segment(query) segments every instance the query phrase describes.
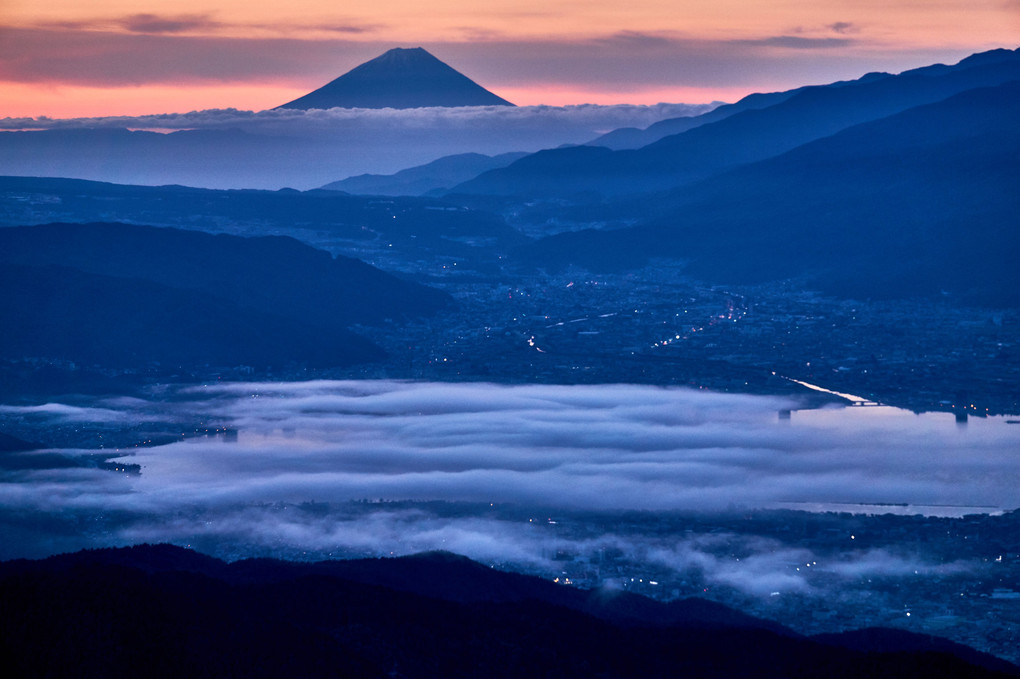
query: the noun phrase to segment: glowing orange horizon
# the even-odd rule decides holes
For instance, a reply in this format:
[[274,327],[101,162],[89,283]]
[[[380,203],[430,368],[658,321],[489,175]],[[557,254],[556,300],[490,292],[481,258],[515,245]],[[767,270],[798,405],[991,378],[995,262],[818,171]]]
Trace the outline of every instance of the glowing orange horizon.
[[67,86],[53,86],[42,88],[27,85],[13,84],[5,87],[5,99],[0,108],[0,117],[21,118],[77,118],[156,115],[170,113],[185,113],[198,110],[230,108],[257,111],[274,107],[305,94],[307,90],[287,86],[250,84],[195,87],[147,86],[116,88],[98,88]]
[[[178,88],[150,86],[112,89],[56,86],[43,89],[15,84],[5,88],[5,100],[0,108],[0,117],[65,119],[120,116],[128,117],[231,108],[242,110],[259,111],[269,109],[306,94],[309,90],[279,85],[249,85]],[[716,101],[735,101],[752,92],[747,88],[657,88],[628,92],[602,92],[581,88],[540,86],[533,88],[494,88],[496,93],[519,106],[566,106],[586,104],[613,105],[618,104],[651,105],[659,103],[708,103]]]
[[609,0],[549,4],[543,0],[505,0],[481,6],[471,0],[442,0],[424,5],[416,0],[350,0],[341,7],[326,0],[292,0],[284,5],[256,0],[50,0],[46,3],[5,0],[0,21],[0,117],[87,117],[182,112],[212,108],[267,109],[302,95],[352,67],[393,46],[439,46],[438,56],[498,95],[520,105],[546,105],[732,101],[750,92],[775,90],[857,76],[875,68],[892,71],[995,47],[1015,47],[1020,33],[1019,0],[779,0],[765,5],[738,0],[638,0],[625,6]]

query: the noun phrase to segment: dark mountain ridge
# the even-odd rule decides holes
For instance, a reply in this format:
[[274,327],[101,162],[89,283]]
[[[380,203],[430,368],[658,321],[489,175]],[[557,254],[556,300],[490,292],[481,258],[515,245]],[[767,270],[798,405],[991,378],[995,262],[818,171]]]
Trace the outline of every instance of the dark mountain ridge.
[[712,280],[749,283],[808,275],[825,289],[857,297],[893,297],[953,293],[971,302],[995,306],[1020,304],[1016,261],[1020,253],[1016,216],[1020,211],[1020,166],[1014,161],[1020,151],[1020,135],[1014,123],[1020,116],[1020,82],[967,91],[945,100],[850,128],[771,159],[745,166],[697,184],[655,197],[656,214],[637,227],[614,231],[567,234],[547,239],[536,248],[542,262],[569,261],[599,267],[626,266],[660,256],[684,258],[691,274]]
[[490,92],[421,48],[395,48],[355,68],[313,92],[278,107],[282,109],[377,108],[389,108],[400,109],[430,107],[493,106],[514,106],[511,103]]
[[390,175],[366,174],[350,177],[324,185],[320,189],[366,195],[418,196],[441,191],[470,179],[486,171],[506,166],[527,154],[522,151],[491,156],[474,153],[445,156],[424,165],[408,168]]
[[[682,674],[689,677],[996,677],[1017,676],[1018,668],[976,652],[964,660],[953,652],[968,650],[931,642],[921,651],[913,637],[875,635],[887,649],[874,653],[860,635],[851,639],[856,649],[840,647],[838,636],[821,643],[763,625],[721,624],[692,615],[682,622],[614,622],[613,616],[584,613],[561,601],[591,594],[524,576],[503,573],[443,552],[399,559],[299,564],[262,560],[226,564],[179,548],[164,545],[82,552],[35,562],[17,561],[0,564],[0,647],[8,668],[18,676],[134,676],[230,676],[461,677],[486,676],[643,677]],[[399,587],[376,584],[365,579],[388,579]],[[731,611],[732,620],[755,621]],[[648,602],[661,610],[670,605]]]
[[35,266],[50,265],[70,267],[91,274],[147,280],[173,288],[201,292],[254,311],[273,313],[297,320],[312,319],[335,327],[434,312],[451,302],[448,294],[398,279],[356,259],[332,255],[285,236],[246,238],[221,234],[213,235],[196,231],[110,223],[85,224],[51,224],[0,229],[0,261]]
[[165,184],[172,182],[198,184],[211,176],[229,178],[231,185],[260,186],[254,182],[268,171],[286,168],[292,177],[296,172],[290,157],[312,158],[317,155],[316,142],[310,139],[283,135],[256,134],[236,129],[181,130],[165,134],[146,130],[131,130],[124,128],[81,127],[77,128],[14,131],[0,131],[0,147],[6,174],[99,178],[138,183]]
[[282,232],[299,238],[310,233],[359,245],[413,244],[417,248],[437,248],[453,254],[471,251],[470,240],[481,239],[507,245],[522,242],[521,236],[496,215],[476,210],[461,209],[446,200],[394,196],[385,200],[330,191],[215,190],[182,186],[143,186],[47,177],[0,177],[0,224],[14,226],[58,222],[122,222],[253,235]]
[[[767,93],[753,93],[732,104],[724,104],[707,113],[696,116],[672,118],[659,121],[644,129],[632,128],[623,128],[606,133],[588,143],[593,146],[604,146],[613,150],[636,149],[645,146],[668,136],[681,133],[707,123],[714,122],[746,110],[762,109],[782,102],[804,91],[816,86],[805,86],[786,91]],[[905,71],[899,75],[939,75],[956,68],[967,68],[988,63],[994,63],[1011,58],[1010,50],[998,49],[965,57],[955,67],[938,64]],[[893,76],[889,73],[873,72],[851,81],[840,81],[820,86],[829,88],[853,86],[870,83]]]
[[384,358],[384,352],[367,339],[339,327],[249,309],[203,292],[176,288],[135,277],[97,275],[62,266],[28,266],[4,263],[0,276],[0,358],[14,360],[24,358],[69,361],[75,364],[139,371],[159,366],[172,371],[178,367],[246,365],[258,368],[296,364],[318,367],[342,366]]
[[0,431],[0,453],[15,453],[36,450],[42,447],[40,444],[28,442],[9,435]]
[[525,157],[503,169],[493,170],[454,188],[451,192],[531,196],[562,196],[591,191],[609,195],[652,192],[688,184],[736,166],[769,158],[856,124],[876,120],[916,106],[936,102],[969,89],[998,85],[1020,78],[1020,49],[995,51],[932,71],[913,71],[839,87],[808,87],[768,107],[738,112],[730,116],[657,141],[640,149],[617,151],[573,148],[544,151]]
[[0,302],[0,356],[10,360],[34,357],[136,369],[153,362],[172,365],[262,366],[295,363],[325,367],[378,359],[384,354],[370,342],[346,330],[352,324],[431,314],[452,303],[448,294],[398,279],[358,260],[330,255],[287,237],[249,238],[134,225],[95,223],[91,224],[54,224],[0,229],[0,277],[5,294]]

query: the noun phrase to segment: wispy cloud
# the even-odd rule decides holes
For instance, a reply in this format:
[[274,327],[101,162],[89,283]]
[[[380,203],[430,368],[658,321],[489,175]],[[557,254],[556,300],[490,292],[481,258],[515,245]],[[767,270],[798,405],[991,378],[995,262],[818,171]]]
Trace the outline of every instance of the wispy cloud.
[[571,106],[489,107],[438,107],[414,109],[354,109],[338,108],[323,110],[274,109],[258,112],[222,109],[142,116],[116,116],[62,119],[40,118],[0,118],[0,129],[128,128],[135,129],[217,129],[236,128],[265,133],[276,132],[299,136],[319,132],[335,136],[338,126],[347,131],[358,129],[448,129],[456,126],[462,133],[474,130],[503,130],[512,135],[515,129],[545,129],[568,134],[559,141],[573,141],[578,131],[586,141],[593,130],[630,126],[646,126],[663,118],[695,115],[712,109],[709,105],[672,104],[642,105],[602,105],[587,104]]
[[[126,423],[170,414],[184,423],[197,419],[237,429],[236,437],[203,437],[131,452],[123,461],[142,466],[140,477],[87,468],[38,470],[0,478],[0,527],[19,538],[2,546],[2,557],[126,543],[170,541],[231,558],[256,554],[325,557],[399,555],[439,548],[540,573],[560,573],[559,553],[593,564],[608,554],[622,555],[629,568],[767,599],[776,592],[818,598],[867,579],[954,575],[967,572],[974,564],[934,562],[893,545],[811,547],[796,540],[733,532],[664,531],[658,521],[610,520],[636,510],[729,513],[734,505],[747,509],[789,501],[1020,505],[1016,433],[1000,421],[976,421],[963,433],[950,418],[864,408],[795,412],[791,420],[779,420],[776,411],[797,406],[789,399],[628,385],[587,386],[462,384],[371,381],[252,383],[199,386],[176,391],[167,402],[109,398],[90,410],[59,405],[5,407],[0,416],[103,423],[120,418]],[[560,524],[545,518],[563,513]],[[83,534],[82,523],[98,527]]]
[[[578,387],[370,382],[315,382],[288,384],[240,384],[189,391],[186,412],[202,412],[241,431],[237,441],[202,440],[145,450],[133,457],[146,468],[135,490],[175,505],[185,499],[206,504],[287,501],[343,501],[365,497],[534,503],[543,502],[564,507],[620,509],[719,509],[735,502],[759,507],[788,501],[1020,505],[1020,493],[1009,480],[1016,437],[978,424],[960,436],[950,418],[876,417],[853,412],[798,414],[793,424],[780,422],[775,413],[792,405],[788,400],[637,386]],[[64,416],[56,405],[42,407]]]
[[185,15],[160,15],[148,13],[141,13],[128,16],[115,22],[131,33],[153,34],[178,33],[199,30],[208,30],[220,28],[221,24],[211,19],[209,14]]
[[817,38],[794,35],[781,35],[757,39],[735,41],[736,44],[751,46],[777,47],[801,50],[807,50],[841,48],[847,47],[853,44],[853,40],[846,38],[823,37]]
[[228,26],[214,19],[211,14],[168,14],[138,13],[124,16],[81,18],[83,19],[58,21],[48,20],[36,22],[18,29],[8,28],[7,30],[49,31],[67,38],[69,33],[76,32],[157,34],[178,34],[182,33],[199,34],[215,32],[223,29]]
[[[6,29],[0,49],[0,78],[17,82],[53,82],[114,87],[141,83],[264,82],[285,78],[310,85],[328,80],[391,47],[393,43],[365,40],[384,30],[382,25],[340,21],[312,26],[297,21],[271,26],[235,26],[223,24],[211,15],[140,15]],[[795,85],[827,77],[832,81],[878,68],[888,71],[921,65],[927,61],[966,56],[966,51],[906,51],[898,60],[888,48],[880,56],[861,52],[848,61],[846,50],[858,47],[855,25],[840,21],[809,35],[790,34],[734,39],[702,39],[672,32],[626,31],[586,38],[556,39],[523,39],[504,36],[490,28],[463,29],[464,40],[423,45],[486,87],[516,87],[545,83],[561,83],[613,89],[643,87],[729,87],[785,78]]]
[[[54,130],[80,128],[151,130],[223,131],[199,145],[189,143],[194,131],[151,138],[139,131],[122,146],[101,145],[93,154],[58,146],[47,152],[8,159],[8,173],[27,175],[52,175],[57,166],[63,175],[132,184],[179,184],[216,188],[314,188],[345,177],[365,173],[390,173],[452,154],[470,152],[494,154],[516,151],[535,151],[568,143],[585,143],[607,131],[621,127],[645,127],[665,118],[694,115],[710,110],[712,106],[677,104],[660,105],[491,107],[388,109],[271,110],[259,112],[220,109],[135,117],[123,116],[61,119],[39,118],[0,118],[0,130]],[[280,148],[282,153],[266,153],[269,148]],[[84,143],[96,137],[90,133]]]
[[618,32],[603,38],[596,38],[593,42],[599,44],[643,49],[654,48],[654,49],[675,47],[686,41],[672,32],[653,33],[628,30]]
[[100,424],[117,423],[126,423],[132,421],[134,415],[122,408],[84,407],[58,403],[47,403],[39,405],[23,406],[0,405],[0,416],[15,417],[33,420],[48,420],[61,423],[71,422]]
[[[354,34],[358,35],[372,33],[382,29],[384,25],[378,24],[365,24],[361,25],[345,24],[335,24],[331,25],[314,26],[315,29],[344,34]],[[302,28],[312,29],[312,26],[303,26]]]
[[839,21],[833,23],[828,26],[829,29],[839,34],[855,34],[860,32],[861,30],[860,26],[852,22]]
[[[217,19],[213,13],[169,14],[138,13],[118,16],[100,16],[64,21],[44,20],[22,25],[20,29],[67,32],[132,33],[151,35],[158,34],[186,34],[191,37],[224,34],[238,39],[251,38],[263,38],[304,33],[311,39],[324,32],[361,35],[385,29],[385,24],[354,21],[330,20],[315,22],[292,20],[270,23],[235,21],[228,22]],[[6,30],[19,30],[9,26]]]

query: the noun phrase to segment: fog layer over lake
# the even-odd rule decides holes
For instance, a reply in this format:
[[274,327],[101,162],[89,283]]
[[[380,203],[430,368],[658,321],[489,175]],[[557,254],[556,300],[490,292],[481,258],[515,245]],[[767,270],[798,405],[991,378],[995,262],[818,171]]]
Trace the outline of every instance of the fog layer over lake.
[[[444,548],[485,561],[545,567],[556,552],[621,550],[648,563],[679,570],[695,566],[751,594],[810,589],[789,563],[812,561],[813,555],[798,545],[740,538],[742,559],[722,561],[711,543],[727,537],[549,532],[557,512],[704,511],[767,507],[857,507],[897,503],[896,511],[943,513],[992,512],[1020,507],[1020,428],[1000,418],[974,419],[960,427],[949,414],[916,415],[886,407],[798,410],[795,399],[628,385],[583,386],[462,384],[375,381],[233,384],[176,388],[156,400],[112,399],[82,407],[66,404],[1,407],[0,416],[63,426],[116,427],[129,422],[181,422],[181,432],[201,418],[212,431],[210,436],[187,437],[173,444],[113,451],[112,466],[140,465],[140,474],[111,469],[46,465],[4,471],[0,492],[6,538],[3,559],[86,547],[168,541],[231,557],[262,553],[316,557],[409,553]],[[872,549],[829,564],[831,574],[889,573],[962,568],[960,564],[928,564],[914,556]],[[407,500],[464,503],[458,511],[399,503]],[[95,450],[59,450],[32,454],[83,457]],[[476,510],[490,505],[516,509],[490,514]]]

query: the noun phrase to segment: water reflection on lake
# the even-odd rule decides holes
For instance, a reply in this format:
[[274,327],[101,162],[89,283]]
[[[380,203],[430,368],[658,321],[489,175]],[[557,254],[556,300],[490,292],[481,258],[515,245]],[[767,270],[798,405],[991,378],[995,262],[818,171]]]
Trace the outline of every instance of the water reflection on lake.
[[[976,513],[997,513],[1014,508],[1016,500],[1005,500],[1005,504],[988,504],[987,499],[997,497],[992,488],[998,484],[990,477],[1001,472],[1012,482],[1020,468],[1020,429],[1013,424],[1014,419],[1002,416],[981,417],[969,416],[965,411],[917,413],[885,405],[856,406],[798,410],[781,414],[779,419],[796,428],[879,437],[911,437],[921,449],[921,456],[915,460],[917,468],[904,470],[905,477],[941,477],[955,484],[968,485],[971,492],[946,494],[946,501],[929,504],[907,501],[892,501],[880,503],[856,502],[827,502],[791,500],[776,503],[771,506],[810,511],[828,511],[871,514],[916,515],[958,517]],[[948,501],[950,497],[971,499],[958,504]],[[889,441],[876,442],[876,448],[886,449]],[[891,449],[889,455],[901,454],[895,449]]]

